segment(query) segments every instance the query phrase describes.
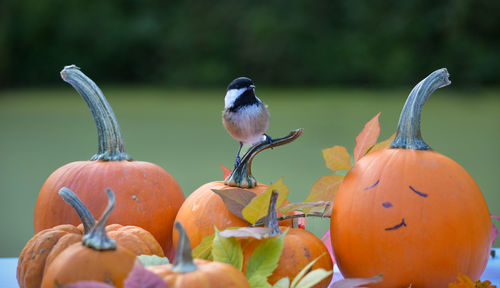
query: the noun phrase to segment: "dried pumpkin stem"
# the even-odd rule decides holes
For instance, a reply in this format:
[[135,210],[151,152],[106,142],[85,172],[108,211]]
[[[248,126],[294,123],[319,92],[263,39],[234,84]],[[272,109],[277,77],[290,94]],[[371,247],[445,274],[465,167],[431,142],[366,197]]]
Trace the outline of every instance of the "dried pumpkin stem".
[[290,132],[287,136],[269,141],[266,140],[258,143],[249,148],[249,149],[242,158],[241,162],[239,164],[225,180],[224,183],[229,186],[236,187],[247,188],[251,188],[257,186],[257,180],[253,176],[251,170],[252,161],[255,156],[262,151],[271,148],[283,145],[291,142],[297,139],[302,133],[304,129],[298,129]]
[[88,106],[91,112],[95,122],[98,134],[98,152],[90,160],[119,161],[124,160],[131,160],[131,158],[125,151],[123,138],[117,121],[113,111],[99,87],[89,78],[75,65],[65,66],[60,74],[63,80],[72,85],[82,97]]
[[270,202],[267,215],[264,219],[264,226],[267,228],[271,228],[272,230],[270,234],[271,236],[280,235],[281,233],[278,222],[276,208],[276,204],[278,197],[278,192],[274,190],[273,190],[271,194]]
[[111,189],[106,189],[106,193],[108,197],[108,204],[100,219],[97,222],[92,228],[89,233],[83,236],[82,243],[86,246],[95,250],[101,250],[99,251],[108,250],[117,250],[116,241],[108,237],[105,230],[106,224],[110,214],[114,208],[116,203],[114,194]]
[[427,150],[431,149],[429,145],[426,144],[422,138],[420,129],[421,111],[424,104],[431,94],[437,89],[448,85],[451,83],[448,72],[446,68],[442,68],[433,72],[414,87],[409,96],[403,108],[398,125],[396,136],[391,144],[390,148],[398,148],[420,150]]
[[194,271],[198,269],[197,265],[193,262],[192,253],[190,242],[187,236],[187,234],[181,223],[177,221],[174,225],[178,231],[179,235],[179,239],[175,259],[173,264],[172,271],[179,273],[186,273]]
[[73,207],[82,222],[84,229],[84,234],[88,234],[96,222],[95,219],[89,210],[75,193],[69,189],[64,187],[59,190],[58,194],[62,197],[64,201]]

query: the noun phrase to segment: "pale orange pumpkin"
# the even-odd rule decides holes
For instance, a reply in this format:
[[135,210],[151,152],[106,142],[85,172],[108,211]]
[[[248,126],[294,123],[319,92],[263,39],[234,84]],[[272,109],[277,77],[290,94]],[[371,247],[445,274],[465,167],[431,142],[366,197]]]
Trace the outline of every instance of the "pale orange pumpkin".
[[331,236],[336,262],[344,277],[370,277],[382,273],[383,281],[377,287],[441,287],[446,287],[460,274],[469,275],[473,280],[478,280],[487,263],[492,237],[492,226],[487,205],[476,183],[464,168],[451,159],[431,149],[421,138],[420,127],[421,108],[426,100],[436,89],[449,84],[447,69],[441,69],[432,73],[415,87],[410,94],[401,114],[396,137],[389,148],[371,153],[359,160],[347,174],[335,197],[331,222]]

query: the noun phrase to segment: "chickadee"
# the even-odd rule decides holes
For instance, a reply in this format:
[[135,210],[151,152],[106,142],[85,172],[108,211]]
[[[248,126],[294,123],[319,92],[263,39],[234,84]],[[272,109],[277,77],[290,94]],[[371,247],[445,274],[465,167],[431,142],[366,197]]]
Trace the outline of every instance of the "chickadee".
[[243,144],[253,144],[264,140],[273,141],[266,133],[268,129],[270,115],[266,105],[255,95],[255,87],[251,79],[245,77],[241,77],[232,81],[228,86],[225,98],[225,107],[223,113],[223,124],[230,135],[240,143],[235,162],[235,169],[240,161],[240,152]]

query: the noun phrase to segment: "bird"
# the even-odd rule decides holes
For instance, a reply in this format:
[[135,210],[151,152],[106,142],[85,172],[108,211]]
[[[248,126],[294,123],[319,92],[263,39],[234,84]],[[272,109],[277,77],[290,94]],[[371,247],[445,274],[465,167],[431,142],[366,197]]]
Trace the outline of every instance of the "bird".
[[240,142],[234,165],[235,169],[240,164],[240,152],[244,144],[253,144],[264,141],[272,142],[272,138],[266,134],[269,127],[270,115],[268,108],[255,94],[255,86],[252,80],[246,77],[240,77],[233,80],[228,86],[224,101],[225,106],[222,114],[223,124],[228,133],[236,140]]

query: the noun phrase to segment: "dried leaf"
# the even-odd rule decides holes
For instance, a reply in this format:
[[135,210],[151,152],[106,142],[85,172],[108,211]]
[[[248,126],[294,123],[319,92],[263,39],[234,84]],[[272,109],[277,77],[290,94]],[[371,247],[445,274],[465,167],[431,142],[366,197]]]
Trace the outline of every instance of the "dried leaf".
[[136,257],[138,258],[138,259],[144,267],[152,266],[156,266],[166,264],[170,263],[167,257],[160,257],[156,255],[141,255]]
[[364,128],[356,138],[356,144],[353,152],[354,156],[354,162],[356,162],[364,156],[370,147],[374,146],[377,142],[380,132],[380,127],[378,117],[379,119],[380,111],[378,114],[365,124]]
[[[331,205],[333,202],[336,194],[340,185],[344,179],[344,175],[338,175],[334,174],[332,175],[324,176],[320,178],[314,183],[308,196],[305,201],[309,202],[324,201],[329,201]],[[332,204],[325,213],[326,217],[331,215]]]
[[319,268],[312,271],[305,275],[295,287],[305,288],[309,288],[312,287],[323,280],[333,274],[333,270],[327,271],[321,268]]
[[228,168],[222,165],[220,165],[220,166],[223,171],[223,176],[225,180],[232,172],[233,171]]
[[275,283],[272,287],[275,288],[289,288],[290,286],[290,279],[288,277],[284,277]]
[[227,229],[219,233],[219,236],[222,237],[228,238],[232,237],[241,238],[249,238],[247,237],[258,239],[269,238],[272,231],[272,228],[260,227],[241,227],[243,228],[231,229]]
[[219,232],[216,228],[215,236],[213,240],[212,249],[213,261],[223,262],[229,264],[235,267],[241,271],[243,263],[243,252],[240,243],[234,238],[227,238],[219,236]]
[[295,277],[292,282],[290,288],[300,287],[302,286],[298,286],[298,283],[304,276],[312,267],[323,255],[321,255],[318,257],[310,262],[304,267],[299,272]]
[[283,232],[280,237],[274,237],[265,241],[257,247],[249,258],[246,269],[246,275],[251,287],[272,287],[268,284],[267,279],[273,272],[276,268],[282,252],[284,243],[284,238],[289,230]]
[[166,285],[161,277],[150,271],[146,269],[141,265],[140,261],[137,260],[132,270],[129,274],[127,278],[124,283],[124,288],[166,288]]
[[198,246],[197,246],[192,250],[192,254],[193,258],[198,258],[208,260],[213,260],[212,251],[211,253],[212,249],[213,240],[215,236],[215,233],[214,233],[204,237]]
[[253,224],[255,224],[257,220],[261,219],[267,215],[272,191],[278,191],[278,197],[276,207],[280,207],[286,200],[288,196],[289,192],[288,186],[283,183],[283,178],[281,178],[276,182],[271,185],[262,193],[253,198],[249,204],[242,210],[242,214],[245,220]]
[[327,249],[329,253],[333,263],[335,263],[335,259],[333,250],[331,238],[331,233],[329,228],[323,235],[320,239],[322,240]]
[[347,170],[352,167],[351,160],[350,156],[347,150],[344,146],[336,145],[330,148],[322,149],[323,159],[324,157],[326,167],[333,171],[333,172],[343,170]]
[[367,154],[380,150],[387,148],[388,148],[394,139],[396,135],[396,133],[395,133],[392,135],[387,139],[376,144],[369,149],[366,154]]
[[284,206],[279,209],[283,214],[285,214],[290,211],[308,211],[306,212],[308,213],[304,212],[305,214],[318,212],[319,213],[324,211],[326,207],[329,207],[330,203],[329,201],[318,201],[314,202],[306,202],[292,203]]
[[381,274],[379,275],[374,277],[368,278],[350,278],[337,281],[333,283],[334,284],[329,287],[332,288],[351,288],[364,287],[360,285],[363,285],[377,283],[382,281],[382,276]]
[[252,199],[256,197],[256,194],[246,190],[239,188],[230,189],[220,190],[212,189],[212,191],[219,195],[224,202],[229,211],[234,215],[246,221],[242,214],[242,210],[250,203]]

